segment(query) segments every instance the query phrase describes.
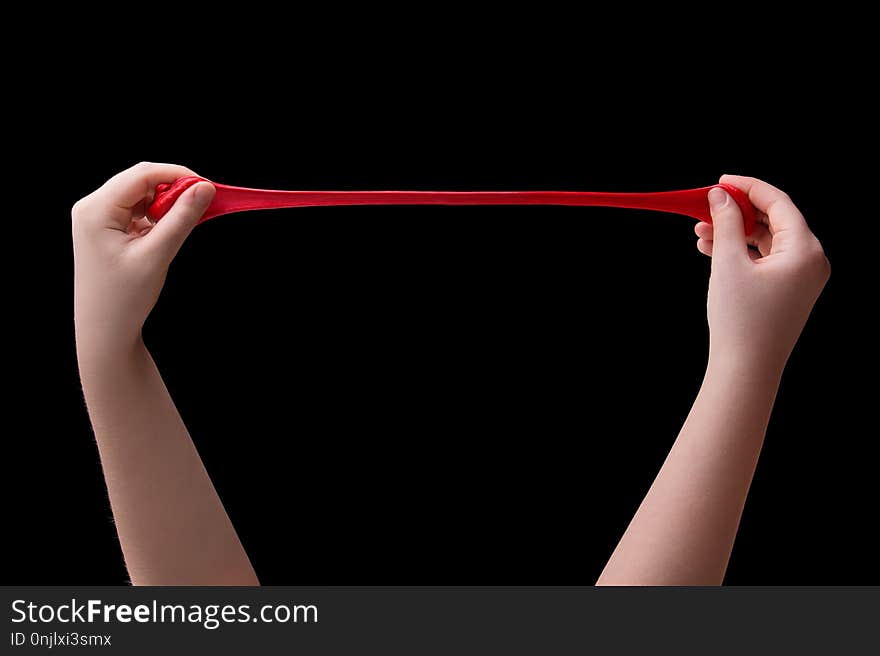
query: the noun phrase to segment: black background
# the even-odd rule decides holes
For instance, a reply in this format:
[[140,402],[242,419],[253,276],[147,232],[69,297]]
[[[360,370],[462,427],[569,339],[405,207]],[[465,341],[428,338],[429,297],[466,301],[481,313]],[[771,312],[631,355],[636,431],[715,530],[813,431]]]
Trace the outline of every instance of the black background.
[[[710,262],[696,251],[691,219],[607,208],[304,208],[221,217],[197,228],[172,266],[163,295],[146,328],[146,338],[263,584],[581,584],[594,582],[665,456],[701,382],[707,347],[705,296]],[[156,76],[107,91],[103,70],[82,69],[74,87],[60,87],[49,115],[18,126],[29,153],[19,161],[24,203],[6,249],[25,260],[8,278],[21,311],[8,320],[16,333],[9,358],[24,361],[9,396],[7,571],[4,584],[113,584],[127,581],[79,385],[74,354],[69,207],[115,172],[140,160],[179,162],[218,182],[271,188],[660,190],[709,185],[724,171],[763,177],[791,193],[826,248],[834,271],[786,371],[727,575],[730,584],[880,584],[873,531],[877,447],[867,418],[868,387],[857,378],[870,328],[856,322],[854,252],[864,252],[852,230],[854,159],[862,138],[846,84],[834,79],[802,83],[776,70],[772,87],[732,69],[676,77],[643,66],[617,85],[597,75],[601,62],[577,74],[475,65],[467,77],[437,68],[401,79],[372,68],[318,79],[304,75],[310,61],[292,65],[287,89],[268,76],[225,93],[219,76],[188,73],[180,96]],[[820,103],[834,97],[835,114]]]

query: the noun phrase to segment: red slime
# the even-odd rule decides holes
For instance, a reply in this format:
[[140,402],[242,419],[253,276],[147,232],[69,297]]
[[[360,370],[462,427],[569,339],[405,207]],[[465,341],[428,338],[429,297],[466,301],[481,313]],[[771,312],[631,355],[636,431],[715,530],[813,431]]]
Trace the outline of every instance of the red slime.
[[[730,194],[742,211],[746,235],[752,233],[756,219],[754,208],[745,193],[733,186],[725,184],[686,190],[648,193],[619,193],[560,191],[279,191],[235,187],[211,182],[216,188],[215,197],[199,222],[228,213],[252,210],[316,206],[360,205],[542,205],[597,206],[652,210],[685,215],[704,222],[711,223],[707,194],[714,187],[720,187]],[[147,216],[154,221],[161,219],[185,190],[198,182],[208,180],[194,176],[182,177],[171,184],[161,184],[156,187],[154,200],[147,210]]]

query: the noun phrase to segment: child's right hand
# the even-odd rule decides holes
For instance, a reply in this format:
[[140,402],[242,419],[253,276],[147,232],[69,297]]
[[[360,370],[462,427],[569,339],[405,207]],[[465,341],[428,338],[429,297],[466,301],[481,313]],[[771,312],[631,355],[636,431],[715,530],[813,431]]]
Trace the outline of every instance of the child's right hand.
[[96,191],[78,201],[72,208],[75,273],[75,314],[78,348],[82,352],[113,354],[138,342],[144,321],[157,301],[170,263],[191,230],[198,222],[213,198],[216,189],[209,183],[202,182],[186,190],[161,222],[153,224],[145,216],[145,209],[151,201],[156,184],[172,182],[178,178],[195,174],[184,166],[143,162],[114,176]]
[[[830,275],[830,266],[820,243],[810,230],[801,213],[785,193],[769,184],[753,178],[725,175],[719,181],[744,190],[757,211],[758,222],[752,235],[745,237],[741,212],[726,192],[717,188],[709,192],[709,200],[713,224],[697,223],[698,250],[713,257],[708,297],[708,316],[710,331],[710,361],[759,366],[781,371],[805,324],[813,306]],[[755,246],[757,250],[749,250],[748,244]]]

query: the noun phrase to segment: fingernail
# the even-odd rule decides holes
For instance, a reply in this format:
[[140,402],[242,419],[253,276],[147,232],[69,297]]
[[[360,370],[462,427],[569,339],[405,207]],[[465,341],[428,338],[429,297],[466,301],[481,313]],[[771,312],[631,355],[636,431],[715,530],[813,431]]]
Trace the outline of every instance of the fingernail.
[[713,187],[708,194],[708,199],[710,207],[713,211],[718,210],[724,207],[728,201],[729,196],[725,190],[719,187]]
[[210,202],[214,194],[214,190],[211,185],[199,183],[200,184],[195,185],[193,192],[193,201],[196,206],[207,206]]

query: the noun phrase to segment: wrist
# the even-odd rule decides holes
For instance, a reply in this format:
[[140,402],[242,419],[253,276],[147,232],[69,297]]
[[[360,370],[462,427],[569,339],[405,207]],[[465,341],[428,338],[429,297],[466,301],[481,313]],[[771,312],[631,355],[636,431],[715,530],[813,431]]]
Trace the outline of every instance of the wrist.
[[727,334],[720,330],[717,334],[710,328],[709,353],[709,362],[721,368],[739,371],[759,371],[763,373],[782,373],[791,351],[790,342],[777,332],[773,334],[754,332]]
[[134,335],[126,334],[109,334],[105,331],[84,328],[77,324],[76,329],[76,348],[79,365],[82,373],[91,370],[105,371],[111,368],[118,368],[136,360],[147,351],[141,332],[137,331]]
[[753,383],[778,385],[781,378],[785,363],[783,359],[756,352],[741,353],[732,349],[722,350],[710,348],[706,377],[735,378]]

